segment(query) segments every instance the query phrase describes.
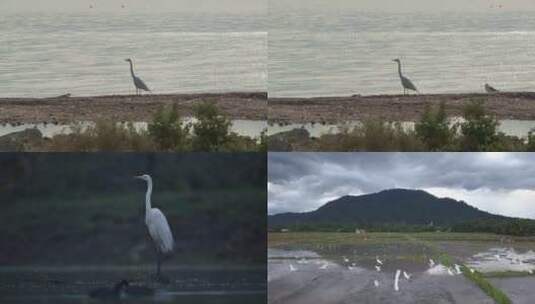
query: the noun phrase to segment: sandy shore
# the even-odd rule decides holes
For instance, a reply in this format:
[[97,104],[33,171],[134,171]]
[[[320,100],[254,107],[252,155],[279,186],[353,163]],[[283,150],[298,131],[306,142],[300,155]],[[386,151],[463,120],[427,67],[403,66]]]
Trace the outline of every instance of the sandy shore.
[[427,104],[438,104],[444,100],[448,116],[460,116],[464,105],[472,99],[486,99],[485,108],[500,119],[535,120],[535,93],[519,92],[517,93],[502,93],[494,95],[480,94],[450,94],[416,95],[405,96],[401,95],[386,95],[334,97],[300,98],[269,98],[268,120],[273,123],[308,123],[312,122],[334,124],[354,120],[360,120],[369,118],[393,121],[413,121],[420,117]]
[[214,102],[218,107],[232,119],[261,120],[266,120],[267,104],[267,92],[253,92],[249,93],[239,92],[232,93],[198,94],[176,94],[154,95],[150,94],[141,96],[129,95],[119,95],[83,97],[35,98],[0,98],[0,123],[10,123],[14,124],[25,123],[56,123],[65,124],[80,121],[94,121],[100,119],[109,119],[117,121],[146,121],[151,119],[154,112],[163,105],[176,104],[182,115],[190,117],[194,105],[202,101]]

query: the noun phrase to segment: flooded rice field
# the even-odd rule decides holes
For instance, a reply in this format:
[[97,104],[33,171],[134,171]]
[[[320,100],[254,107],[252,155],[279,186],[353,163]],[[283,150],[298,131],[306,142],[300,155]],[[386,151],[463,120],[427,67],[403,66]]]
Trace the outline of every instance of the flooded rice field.
[[[170,282],[165,284],[156,283],[150,275],[150,270],[143,268],[110,267],[88,268],[27,268],[21,269],[0,267],[0,303],[98,303],[116,301],[131,303],[213,303],[265,303],[266,291],[265,271],[256,269],[223,269],[215,270],[205,269],[195,270],[173,269],[163,272]],[[130,286],[141,287],[152,292],[147,295],[126,292],[120,298],[93,298],[88,295],[92,290],[103,288],[111,288],[122,280],[127,280]]]
[[[268,302],[273,304],[278,303],[315,303],[319,304],[340,303],[495,303],[492,299],[462,273],[461,267],[464,265],[473,272],[480,272],[513,300],[514,303],[527,303],[535,297],[535,254],[529,247],[535,249],[534,242],[503,245],[499,242],[491,241],[479,242],[465,241],[423,241],[410,237],[360,240],[352,242],[307,242],[305,238],[297,243],[288,242],[271,244],[268,253]],[[449,255],[453,262],[448,266],[440,264],[444,254]],[[502,277],[506,272],[508,277]]]

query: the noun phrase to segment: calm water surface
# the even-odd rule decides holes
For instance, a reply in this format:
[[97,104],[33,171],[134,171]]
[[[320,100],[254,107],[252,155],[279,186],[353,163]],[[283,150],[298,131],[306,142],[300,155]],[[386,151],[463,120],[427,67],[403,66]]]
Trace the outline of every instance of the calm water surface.
[[423,93],[483,92],[483,83],[488,82],[497,88],[506,91],[535,90],[535,71],[533,67],[535,55],[535,12],[509,12],[483,11],[479,13],[411,13],[398,14],[360,11],[342,6],[326,10],[320,7],[310,7],[305,1],[297,0],[294,10],[285,6],[286,0],[273,0],[270,8],[269,23],[269,92],[271,97],[300,97],[363,94],[390,94],[402,92],[397,72],[397,66],[391,59],[401,58],[405,73]]
[[265,27],[265,16],[258,15],[178,14],[121,14],[103,13],[71,14],[27,14],[3,15],[0,11],[0,97],[15,97],[19,96],[44,97],[64,94],[85,95],[125,94],[134,92],[128,64],[124,59],[133,57],[136,72],[155,93],[188,92],[255,91],[265,91],[267,87],[267,35]]

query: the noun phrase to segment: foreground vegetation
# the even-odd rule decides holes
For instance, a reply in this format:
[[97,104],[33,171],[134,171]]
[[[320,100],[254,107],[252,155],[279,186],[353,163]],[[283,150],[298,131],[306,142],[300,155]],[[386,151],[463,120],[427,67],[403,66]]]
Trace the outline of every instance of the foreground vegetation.
[[480,151],[535,151],[535,133],[529,132],[526,138],[507,135],[497,130],[500,124],[497,118],[487,112],[482,99],[474,99],[464,107],[461,121],[455,123],[447,116],[444,102],[436,107],[427,106],[420,118],[415,124],[414,128],[408,128],[399,122],[387,122],[380,120],[366,120],[357,126],[347,127],[343,125],[339,126],[340,132],[335,134],[326,134],[316,138],[297,138],[289,136],[284,144],[280,144],[280,139],[273,136],[269,140],[275,144],[270,145],[270,150],[329,151]]
[[199,103],[194,109],[192,122],[185,123],[177,109],[176,105],[160,108],[154,115],[146,130],[135,127],[133,123],[119,124],[113,121],[103,120],[96,122],[94,126],[71,125],[72,133],[57,135],[41,144],[31,147],[30,150],[40,151],[156,151],[177,152],[200,151],[206,152],[223,151],[231,152],[244,151],[254,152],[267,150],[264,132],[257,138],[239,135],[231,131],[231,121],[212,103]]
[[364,229],[370,232],[402,232],[406,233],[419,232],[452,232],[475,233],[490,233],[506,235],[523,236],[535,236],[535,220],[525,219],[484,219],[486,220],[469,221],[462,223],[449,226],[425,225],[415,225],[390,223],[364,224],[360,225],[332,223],[304,224],[294,224],[288,227],[270,226],[271,231],[279,231],[282,229],[287,229],[298,232],[353,232],[357,229]]

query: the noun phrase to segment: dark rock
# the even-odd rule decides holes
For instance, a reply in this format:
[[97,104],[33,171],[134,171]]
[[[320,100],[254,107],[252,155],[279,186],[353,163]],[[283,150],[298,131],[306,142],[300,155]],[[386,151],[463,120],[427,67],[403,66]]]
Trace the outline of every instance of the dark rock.
[[22,131],[10,133],[6,135],[0,137],[0,151],[11,151],[15,152],[24,151],[30,151],[32,146],[33,147],[40,145],[44,140],[41,133],[38,129],[34,128],[30,128]]
[[306,129],[302,128],[296,128],[289,131],[277,133],[268,137],[268,146],[270,151],[290,151],[294,150],[294,147],[306,144],[310,139],[310,133]]

